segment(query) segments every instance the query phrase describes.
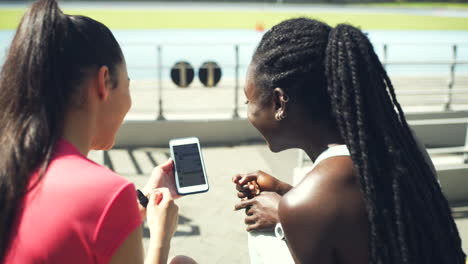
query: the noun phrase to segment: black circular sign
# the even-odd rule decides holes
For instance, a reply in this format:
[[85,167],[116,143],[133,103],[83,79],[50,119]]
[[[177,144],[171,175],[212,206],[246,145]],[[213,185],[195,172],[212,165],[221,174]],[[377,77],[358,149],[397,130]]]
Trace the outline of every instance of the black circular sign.
[[221,79],[222,73],[221,69],[217,63],[212,61],[208,61],[204,63],[203,63],[199,70],[198,75],[200,80],[205,86],[206,87],[215,87]]
[[190,63],[184,61],[180,61],[175,64],[171,69],[171,73],[170,73],[172,81],[179,87],[184,88],[188,87],[193,80],[194,78],[194,70]]

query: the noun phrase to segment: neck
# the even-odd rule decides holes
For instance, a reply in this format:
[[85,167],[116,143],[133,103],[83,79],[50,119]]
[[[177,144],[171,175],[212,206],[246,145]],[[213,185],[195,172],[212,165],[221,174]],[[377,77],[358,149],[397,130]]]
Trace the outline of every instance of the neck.
[[330,147],[345,144],[339,132],[337,126],[328,122],[304,122],[305,126],[300,132],[304,134],[300,137],[302,139],[299,145],[299,148],[304,150],[311,160],[314,162],[320,154]]
[[89,117],[86,113],[79,111],[67,113],[64,124],[63,133],[62,137],[75,146],[82,155],[87,156],[91,148],[92,140],[92,126]]

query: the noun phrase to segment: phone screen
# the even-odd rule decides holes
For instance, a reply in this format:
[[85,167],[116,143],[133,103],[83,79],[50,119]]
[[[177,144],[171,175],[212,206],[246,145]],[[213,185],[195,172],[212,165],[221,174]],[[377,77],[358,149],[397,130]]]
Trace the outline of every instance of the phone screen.
[[198,144],[190,144],[173,146],[173,150],[175,161],[178,178],[179,183],[180,187],[185,187],[197,185],[201,185],[206,184],[201,160],[199,151]]

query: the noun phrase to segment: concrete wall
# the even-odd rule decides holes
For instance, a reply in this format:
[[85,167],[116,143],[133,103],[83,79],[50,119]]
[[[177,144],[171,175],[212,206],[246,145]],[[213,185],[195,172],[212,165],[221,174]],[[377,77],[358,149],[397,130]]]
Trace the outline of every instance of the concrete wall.
[[458,112],[448,112],[426,113],[422,113],[406,114],[406,118],[408,121],[415,134],[427,148],[450,147],[463,146],[465,143],[466,132],[467,126],[463,119],[468,118],[468,111],[460,111]]
[[467,118],[468,116],[468,111],[457,111],[455,112],[435,112],[415,113],[406,113],[405,116],[408,121],[413,120],[418,120],[435,119],[456,118]]
[[[446,124],[440,123],[433,123],[429,121],[427,122],[410,122],[410,125],[413,130],[415,134],[427,148],[453,147],[462,146],[465,144],[466,130],[467,126],[466,123],[450,123]],[[449,121],[454,119],[448,119],[443,121]],[[462,121],[460,120],[454,120],[457,121]]]
[[468,202],[468,164],[463,164],[459,165],[454,165],[446,168],[438,169],[437,174],[442,187],[444,194],[448,200],[452,204],[463,203]]
[[234,145],[251,142],[262,142],[262,137],[252,125],[246,119],[237,119],[235,120],[217,120],[177,121],[127,121],[121,126],[116,139],[116,147],[142,147],[149,146],[168,147],[169,139],[195,136],[199,138],[202,145]]
[[[194,136],[198,137],[203,145],[234,145],[252,142],[262,142],[263,139],[253,126],[245,119],[238,119],[234,120],[202,120],[180,121],[138,121],[130,120],[124,122],[117,135],[116,144],[117,147],[126,147],[131,146],[135,147],[152,146],[156,146],[167,147],[169,140],[175,138]],[[465,144],[466,124],[460,123],[445,124],[438,119],[451,120],[462,118],[468,118],[468,112],[464,112],[430,113],[407,114],[406,117],[419,139],[428,147],[444,147],[461,146]],[[440,121],[434,122],[430,121],[430,119],[436,119]]]

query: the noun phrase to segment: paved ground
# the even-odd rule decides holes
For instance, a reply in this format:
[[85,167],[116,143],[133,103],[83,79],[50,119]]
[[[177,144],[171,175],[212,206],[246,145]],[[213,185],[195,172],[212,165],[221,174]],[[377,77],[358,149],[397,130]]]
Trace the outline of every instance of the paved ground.
[[[291,179],[293,167],[297,164],[297,151],[288,151],[274,155],[263,145],[205,148],[203,152],[211,190],[207,193],[188,196],[181,199],[177,202],[180,207],[180,224],[172,245],[171,254],[184,254],[192,256],[202,263],[248,263],[248,257],[246,243],[246,233],[244,229],[242,213],[233,211],[233,207],[237,200],[234,187],[230,180],[235,174],[261,169],[276,175],[285,180]],[[109,152],[109,156],[113,169],[135,183],[137,187],[141,187],[145,182],[154,164],[158,164],[167,160],[168,149],[149,149],[117,149]],[[90,157],[99,162],[101,158],[95,153],[91,153]],[[144,232],[148,236],[148,229]]]
[[[237,200],[234,188],[229,179],[237,173],[247,172],[259,169],[264,170],[288,182],[292,182],[293,168],[297,165],[298,155],[297,150],[289,150],[281,153],[273,154],[264,144],[216,147],[203,148],[203,151],[211,190],[207,193],[188,196],[177,201],[180,211],[179,227],[172,243],[171,255],[180,254],[185,254],[193,257],[201,263],[248,263],[248,255],[243,220],[243,213],[233,211],[233,207]],[[135,149],[116,149],[109,152],[107,157],[110,161],[112,169],[135,183],[137,187],[141,187],[145,182],[153,166],[167,160],[168,154],[168,149],[152,148],[137,148]],[[468,241],[468,206],[454,207],[454,214],[463,240]],[[89,157],[99,162],[103,162],[99,153],[92,152]],[[453,162],[453,158],[445,157],[444,159],[439,158],[434,162]],[[148,241],[148,230],[145,228],[145,246]],[[468,253],[468,242],[464,246],[464,250]]]

